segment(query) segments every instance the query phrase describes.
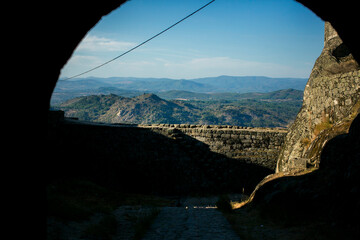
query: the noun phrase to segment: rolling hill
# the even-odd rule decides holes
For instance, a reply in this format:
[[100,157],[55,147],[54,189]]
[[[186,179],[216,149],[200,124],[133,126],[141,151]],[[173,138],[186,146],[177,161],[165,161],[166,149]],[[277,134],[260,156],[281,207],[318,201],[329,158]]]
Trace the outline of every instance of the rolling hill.
[[237,125],[241,126],[262,127],[285,127],[294,120],[296,115],[300,108],[302,102],[299,98],[297,90],[290,89],[269,93],[248,94],[247,98],[235,100],[210,100],[206,101],[198,100],[189,100],[185,101],[177,100],[165,100],[154,94],[144,94],[130,98],[119,96],[114,94],[102,95],[95,95],[79,97],[69,100],[57,107],[65,111],[66,117],[75,117],[81,120],[94,121],[113,123],[133,123],[138,124],[161,123],[169,123],[176,124],[180,123],[195,124]]

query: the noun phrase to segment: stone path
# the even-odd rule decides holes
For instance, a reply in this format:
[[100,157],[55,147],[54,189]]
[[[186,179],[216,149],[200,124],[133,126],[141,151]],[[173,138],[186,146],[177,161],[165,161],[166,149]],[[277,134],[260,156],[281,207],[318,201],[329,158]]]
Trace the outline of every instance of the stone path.
[[[221,212],[212,206],[212,202],[207,201],[205,205],[199,206],[194,206],[192,203],[197,202],[192,199],[188,199],[183,202],[181,207],[166,207],[162,208],[158,216],[142,240],[182,240],[189,239],[206,240],[210,239],[215,240],[239,240],[239,238],[233,230],[230,225],[224,217]],[[189,206],[185,203],[190,203]]]
[[[220,211],[215,208],[215,204],[219,197],[187,197],[178,200],[177,207],[163,207],[152,225],[143,238],[143,240],[186,240],[184,239],[207,240],[209,239],[214,240],[240,240]],[[82,236],[84,232],[90,225],[97,224],[103,218],[103,214],[95,214],[90,220],[79,222],[72,222],[64,223],[53,218],[47,218],[47,239],[59,239],[74,240],[89,239]],[[118,224],[117,233],[111,238],[114,240],[124,240],[133,239],[135,233],[134,224],[138,218],[149,213],[153,208],[149,207],[135,206],[121,206],[113,212],[117,220]],[[242,195],[228,195],[232,201],[240,201]]]

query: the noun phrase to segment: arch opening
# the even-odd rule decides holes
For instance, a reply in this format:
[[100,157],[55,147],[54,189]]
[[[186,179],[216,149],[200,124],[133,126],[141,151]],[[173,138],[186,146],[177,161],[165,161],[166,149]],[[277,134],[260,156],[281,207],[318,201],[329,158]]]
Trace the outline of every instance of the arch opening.
[[[310,23],[302,25],[298,22],[305,16],[320,24],[321,34],[317,35],[318,41],[317,48],[320,53],[322,46],[322,25],[321,20],[316,21],[314,15],[297,3],[287,4],[284,8],[278,3],[273,10],[281,13],[269,13],[260,20],[254,21],[261,14],[265,14],[273,3],[250,4],[250,10],[243,9],[243,5],[234,2],[211,6],[193,20],[189,19],[181,26],[159,39],[157,43],[152,43],[132,54],[137,56],[128,56],[97,74],[105,82],[98,94],[107,94],[111,93],[125,97],[134,96],[144,93],[156,94],[164,100],[195,100],[212,101],[225,100],[204,112],[199,111],[207,104],[200,102],[189,108],[184,103],[174,106],[177,102],[166,103],[163,100],[162,105],[169,105],[173,114],[169,117],[164,115],[150,116],[148,121],[140,122],[130,118],[137,110],[134,106],[139,106],[137,100],[133,101],[134,109],[119,109],[111,114],[115,117],[123,116],[123,118],[112,122],[134,123],[201,124],[234,125],[260,127],[282,127],[287,127],[294,119],[302,101],[301,92],[304,88],[312,65],[308,63],[309,55],[298,60],[290,55],[297,48],[307,49],[308,43],[317,37],[308,31],[308,36],[296,35],[292,26],[297,23],[302,32]],[[68,64],[80,59],[96,59],[96,55],[84,54],[86,48],[91,53],[95,47],[102,48],[108,58],[109,54],[106,49],[119,50],[136,45],[133,38],[112,38],[107,35],[98,35],[101,30],[94,27],[80,44]],[[155,11],[149,11],[143,18],[154,19],[154,23],[148,23],[143,26],[144,22],[139,20],[130,26],[136,26],[130,29],[138,38],[138,32],[146,31],[148,36],[156,30],[147,30],[149,24],[154,24],[154,29],[161,29],[165,21],[176,12],[181,12],[169,19],[179,19],[187,9],[198,4],[182,4],[171,7],[168,14],[163,18],[155,18]],[[109,17],[124,19],[119,17],[127,11],[126,18],[135,19],[137,13],[145,12],[134,0],[122,6],[124,12],[112,12]],[[240,94],[248,92],[265,92],[278,91],[271,96],[255,96],[247,97]],[[274,22],[268,23],[263,19],[276,18],[275,23],[291,21],[288,25],[275,26]],[[149,78],[167,78],[180,81],[159,81],[149,84]],[[276,36],[281,33],[295,36],[282,41]],[[104,90],[109,85],[129,92]],[[105,23],[97,23],[107,29],[112,22],[104,18]],[[301,10],[296,16],[291,16],[295,7]],[[265,33],[256,36],[255,26]],[[242,101],[235,104],[224,103],[224,101],[234,101],[239,99]],[[279,109],[283,109],[282,115],[273,116]],[[219,15],[217,9],[226,12],[227,16]],[[296,69],[298,61],[302,62],[301,70]],[[65,92],[55,92],[59,96],[65,97]],[[313,61],[319,55],[313,50]],[[70,70],[65,66],[62,76]],[[250,18],[250,27],[246,23],[245,18]],[[168,108],[157,109],[153,111],[167,111]],[[108,117],[103,117],[100,121],[110,121]],[[241,85],[252,83],[252,86],[241,87]],[[89,114],[81,113],[83,117],[89,118]],[[297,100],[284,103],[293,97]],[[158,8],[166,8],[167,6],[159,4]],[[184,108],[192,110],[181,113]],[[120,77],[110,80],[105,77]],[[104,113],[95,108],[97,114]],[[236,5],[230,12],[231,4]],[[285,64],[285,62],[292,62],[291,66]],[[97,92],[92,89],[87,94]],[[116,33],[123,36],[126,32]],[[180,11],[178,9],[180,5],[184,5]],[[144,77],[136,80],[132,77]],[[126,23],[124,28],[130,30]],[[130,3],[134,4],[132,11]],[[254,76],[248,79],[244,76]],[[217,116],[212,113],[218,111]],[[259,14],[254,10],[258,8]],[[124,8],[129,4],[129,9]],[[274,28],[269,28],[271,23]],[[165,85],[159,88],[159,84]],[[117,101],[113,99],[105,101]],[[99,80],[96,78],[88,80]],[[240,107],[246,105],[245,109]]]

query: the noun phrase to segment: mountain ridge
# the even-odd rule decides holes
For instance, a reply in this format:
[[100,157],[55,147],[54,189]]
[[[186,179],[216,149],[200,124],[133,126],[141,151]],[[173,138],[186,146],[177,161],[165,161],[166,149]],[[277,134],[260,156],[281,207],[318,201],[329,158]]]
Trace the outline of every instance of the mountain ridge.
[[[190,100],[186,101],[178,100],[166,100],[152,93],[148,93],[130,98],[118,96],[114,94],[84,96],[69,100],[57,107],[64,111],[67,117],[75,117],[81,120],[114,123],[131,123],[140,124],[163,123],[176,124],[180,123],[195,124],[220,125],[235,125],[255,127],[286,127],[294,118],[299,110],[301,103],[301,99],[293,100],[289,96],[280,94],[259,94],[250,98],[231,101],[227,100],[214,100],[210,101]],[[279,96],[283,99],[277,99],[273,96]],[[291,89],[285,92],[292,92]]]
[[298,90],[304,90],[307,80],[306,78],[275,78],[260,76],[227,76],[223,76],[188,79],[153,78],[118,77],[103,78],[93,77],[79,78],[68,81],[64,81],[60,80],[55,88],[55,92],[60,92],[73,85],[76,87],[81,83],[89,82],[87,88],[107,87],[111,86],[129,90],[147,91],[158,92],[170,90],[180,90],[193,91],[202,93],[219,92],[234,92],[238,93],[253,92],[269,92],[283,89],[292,88]]
[[[262,96],[267,99],[266,94],[281,94],[281,92],[293,95],[294,99],[298,99],[301,100],[303,96],[303,91],[295,89],[289,88],[293,90],[289,93],[289,89],[282,89],[271,92],[263,93],[265,92],[249,92],[245,93],[225,92],[213,92],[207,93],[195,92],[193,89],[189,90],[179,90],[153,91],[145,91],[124,89],[107,84],[106,86],[102,87],[93,84],[94,88],[85,88],[86,84],[81,81],[72,86],[66,83],[61,87],[58,88],[53,94],[51,101],[51,105],[54,106],[62,103],[70,99],[77,97],[90,95],[109,94],[114,94],[126,97],[133,97],[141,95],[145,93],[154,93],[158,96],[164,99],[171,100],[177,99],[184,100],[236,100],[248,98],[256,98],[256,95]],[[274,92],[278,91],[278,93]]]

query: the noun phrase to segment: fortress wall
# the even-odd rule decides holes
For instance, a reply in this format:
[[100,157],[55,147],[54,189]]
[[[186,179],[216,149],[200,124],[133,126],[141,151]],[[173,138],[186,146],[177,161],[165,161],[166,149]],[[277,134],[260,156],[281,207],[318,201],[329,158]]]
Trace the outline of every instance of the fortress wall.
[[172,194],[243,192],[250,194],[258,182],[268,175],[274,172],[277,156],[287,130],[278,129],[248,128],[221,126],[169,125],[132,125],[92,123],[65,118],[64,120],[54,121],[48,127],[53,140],[51,146],[56,154],[49,156],[48,169],[49,180],[54,180],[66,177],[84,177],[104,185],[123,191],[149,193]]
[[152,125],[141,125],[140,127],[148,128],[161,133],[171,138],[175,139],[179,136],[179,132],[187,135],[207,145],[211,151],[222,154],[229,158],[236,159],[247,163],[251,163],[275,170],[277,158],[288,130],[275,128],[256,128],[232,126],[195,125],[183,124],[154,124]]

